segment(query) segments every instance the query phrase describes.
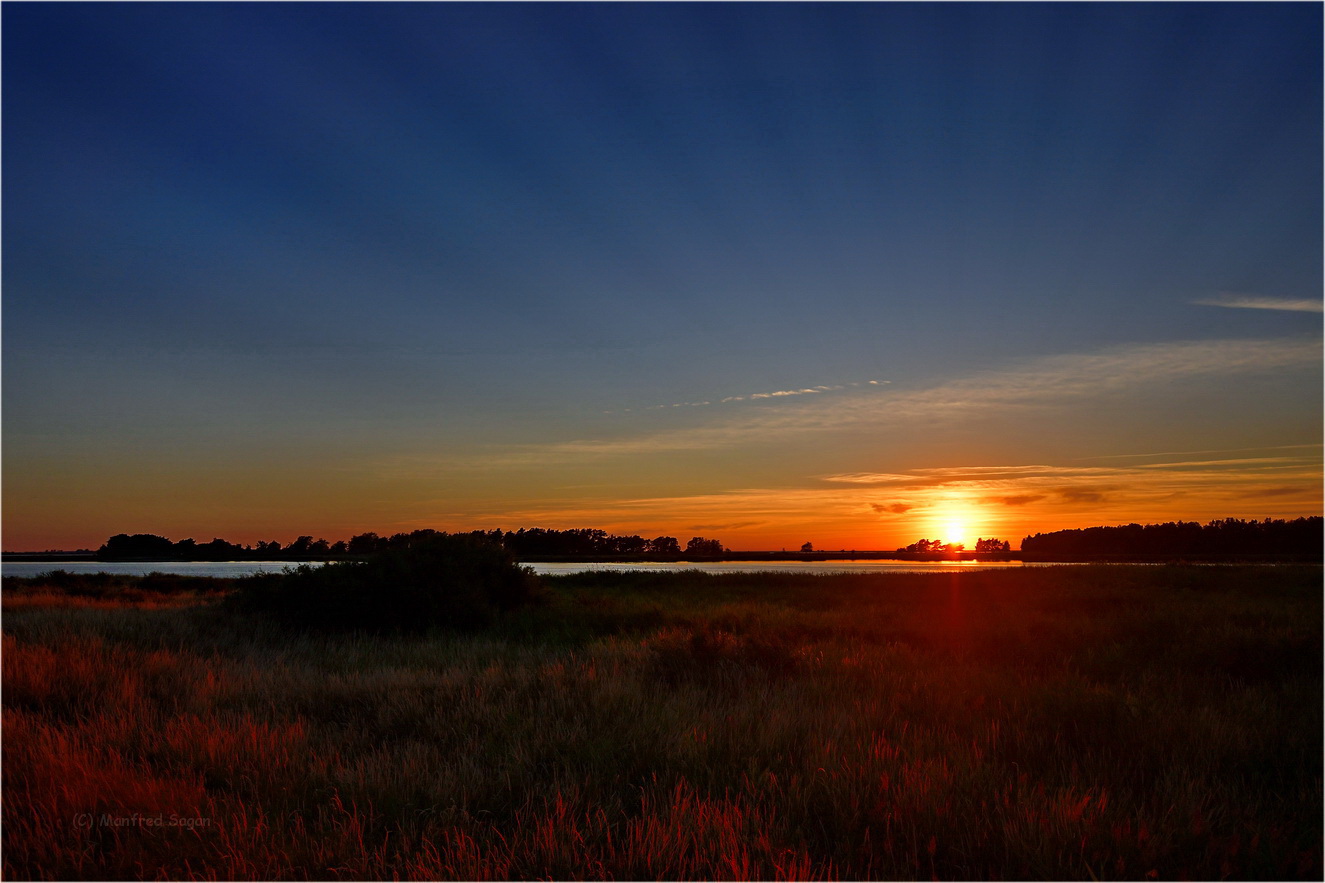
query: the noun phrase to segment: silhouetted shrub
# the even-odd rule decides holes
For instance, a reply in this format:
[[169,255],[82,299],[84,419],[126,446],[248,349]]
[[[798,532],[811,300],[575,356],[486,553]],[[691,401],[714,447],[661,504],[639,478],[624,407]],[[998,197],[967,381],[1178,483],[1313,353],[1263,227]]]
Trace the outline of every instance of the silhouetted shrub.
[[240,580],[233,602],[241,609],[269,615],[286,625],[319,630],[419,632],[435,627],[471,629],[490,625],[498,615],[532,601],[539,593],[539,582],[530,569],[521,566],[501,547],[464,536],[438,535],[405,548],[381,552],[361,561],[335,562],[317,567],[304,565],[278,573],[257,574]]

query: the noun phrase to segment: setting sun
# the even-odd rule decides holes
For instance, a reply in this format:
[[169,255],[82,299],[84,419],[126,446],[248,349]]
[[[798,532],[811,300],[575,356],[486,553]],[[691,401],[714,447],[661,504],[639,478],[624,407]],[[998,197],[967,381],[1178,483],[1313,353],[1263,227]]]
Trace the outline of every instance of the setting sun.
[[973,548],[977,537],[983,535],[982,530],[985,525],[985,514],[964,501],[952,501],[939,506],[936,510],[931,531],[946,544],[963,544],[968,548]]
[[1322,261],[1325,3],[1164,3],[62,3],[2,1],[0,245],[0,879],[523,880],[1325,880],[1322,627],[1325,532],[1325,272]]
[[943,525],[942,532],[942,539],[949,543],[958,543],[967,544],[967,530],[963,521],[954,518],[948,521]]

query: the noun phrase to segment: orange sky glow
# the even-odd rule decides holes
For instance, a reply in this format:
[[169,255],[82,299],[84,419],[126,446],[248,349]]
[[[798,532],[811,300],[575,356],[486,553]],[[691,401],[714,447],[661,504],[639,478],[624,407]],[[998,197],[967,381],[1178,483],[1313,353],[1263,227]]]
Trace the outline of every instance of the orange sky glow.
[[3,549],[94,549],[119,532],[244,543],[401,532],[597,528],[616,534],[715,538],[732,550],[890,550],[924,539],[963,543],[1099,525],[1322,515],[1322,8],[1313,4],[463,4],[243,4],[5,3]]

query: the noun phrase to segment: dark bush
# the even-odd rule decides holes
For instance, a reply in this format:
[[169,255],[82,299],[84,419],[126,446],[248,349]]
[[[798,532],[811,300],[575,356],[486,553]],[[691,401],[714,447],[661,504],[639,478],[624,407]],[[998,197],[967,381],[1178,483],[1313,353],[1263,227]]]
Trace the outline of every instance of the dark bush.
[[491,624],[498,615],[532,601],[539,592],[539,582],[530,569],[518,565],[510,554],[499,546],[466,536],[437,535],[406,548],[380,552],[360,561],[335,562],[316,567],[304,565],[277,573],[259,574],[239,580],[234,602],[241,609],[268,615],[289,626],[319,630],[420,632],[434,627],[473,629]]

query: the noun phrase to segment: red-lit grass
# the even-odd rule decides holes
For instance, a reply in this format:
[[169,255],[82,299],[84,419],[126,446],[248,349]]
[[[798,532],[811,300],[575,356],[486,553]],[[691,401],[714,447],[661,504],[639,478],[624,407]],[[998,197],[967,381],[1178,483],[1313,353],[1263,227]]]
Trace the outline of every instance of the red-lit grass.
[[158,573],[136,576],[103,573],[81,574],[58,570],[35,577],[4,577],[0,605],[6,611],[25,608],[75,607],[87,609],[122,609],[128,607],[147,609],[167,609],[197,605],[205,601],[214,600],[233,589],[236,580],[229,579],[182,576]]
[[[1318,878],[1321,872],[1320,569],[1060,568],[934,579],[788,579],[561,582],[549,608],[524,613],[489,635],[384,638],[295,636],[208,606],[173,609],[26,608],[6,613],[4,645],[4,873],[8,878],[439,879],[613,878],[624,879],[1117,879]],[[207,820],[187,827],[101,823],[132,816]]]
[[55,590],[22,593],[6,592],[0,597],[0,607],[7,612],[13,609],[30,608],[73,607],[89,609],[121,609],[128,608],[151,609],[169,609],[196,605],[207,598],[191,593],[181,593],[168,595],[131,592],[115,597],[78,596]]

